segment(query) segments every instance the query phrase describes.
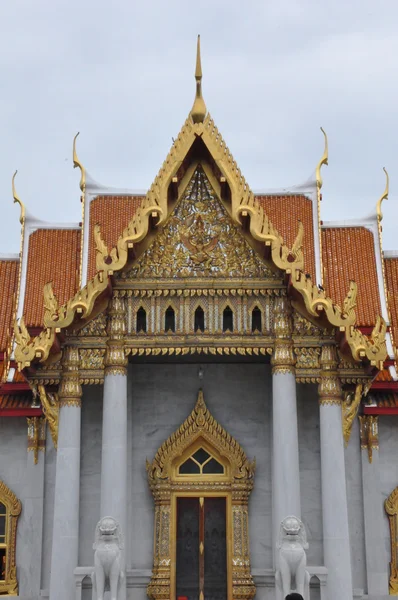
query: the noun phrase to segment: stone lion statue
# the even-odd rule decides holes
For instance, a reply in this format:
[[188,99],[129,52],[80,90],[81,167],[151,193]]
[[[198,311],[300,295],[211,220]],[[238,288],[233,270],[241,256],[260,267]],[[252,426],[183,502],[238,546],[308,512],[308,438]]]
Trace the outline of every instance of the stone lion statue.
[[95,531],[95,541],[92,548],[95,550],[94,561],[93,586],[93,600],[104,600],[104,594],[108,583],[111,600],[121,600],[122,596],[121,589],[121,585],[124,578],[123,564],[124,564],[122,553],[124,549],[123,536],[118,522],[112,517],[107,516],[101,519],[97,524]]
[[[277,544],[278,556],[277,554],[278,568],[276,574],[276,584],[279,591],[279,596],[284,598],[289,594],[294,591],[302,595],[305,600],[309,600],[309,585],[310,577],[306,567],[307,560],[305,550],[308,548],[307,537],[304,525],[300,519],[294,516],[287,516],[281,523],[280,528],[279,539]],[[295,589],[292,589],[293,580],[295,583]]]

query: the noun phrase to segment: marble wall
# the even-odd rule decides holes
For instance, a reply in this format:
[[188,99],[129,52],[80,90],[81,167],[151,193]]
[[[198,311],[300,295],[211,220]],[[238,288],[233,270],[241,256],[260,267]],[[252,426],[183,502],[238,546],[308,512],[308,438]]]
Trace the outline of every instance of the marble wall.
[[323,566],[322,523],[321,490],[320,436],[319,409],[317,388],[316,384],[298,384],[297,390],[300,470],[300,483],[302,518],[307,532],[309,547],[307,554],[309,564],[315,566]]
[[145,459],[152,460],[158,448],[185,419],[189,415],[195,404],[199,387],[203,387],[205,400],[210,411],[223,427],[241,443],[249,458],[256,457],[257,465],[254,490],[250,500],[250,532],[252,564],[254,568],[272,567],[271,514],[271,425],[270,366],[250,364],[211,364],[203,366],[204,377],[200,382],[198,376],[199,364],[175,364],[153,365],[133,365],[131,373],[132,417],[131,437],[132,441],[131,471],[132,475],[131,532],[133,542],[130,566],[136,569],[151,569],[153,556],[153,501],[146,480]]
[[355,419],[352,430],[350,441],[345,451],[345,462],[349,528],[352,571],[352,578],[353,588],[367,590],[366,568],[365,545],[364,514],[362,476],[361,453],[359,438],[359,426],[358,419]]
[[380,549],[384,557],[384,562],[386,565],[386,570],[389,577],[389,571],[388,566],[391,559],[390,544],[390,534],[388,518],[384,510],[384,502],[398,484],[398,416],[379,416],[379,457],[380,479],[380,500],[383,505],[383,533],[384,543]]

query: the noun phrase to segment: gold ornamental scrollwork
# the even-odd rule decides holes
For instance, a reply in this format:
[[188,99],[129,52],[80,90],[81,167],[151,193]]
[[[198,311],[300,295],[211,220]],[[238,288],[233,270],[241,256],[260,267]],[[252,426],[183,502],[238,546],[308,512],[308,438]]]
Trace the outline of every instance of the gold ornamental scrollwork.
[[16,547],[17,525],[22,506],[20,501],[4,482],[0,480],[0,503],[6,508],[6,519],[5,542],[4,546],[6,550],[5,561],[5,566],[4,570],[5,574],[4,580],[0,581],[0,595],[7,594],[10,596],[18,596],[18,587],[16,563]]
[[353,425],[354,421],[359,409],[363,392],[363,384],[357,384],[355,389],[355,393],[349,391],[344,397],[342,403],[342,413],[343,435],[345,443],[345,446],[347,446],[350,438]]
[[47,392],[44,385],[40,384],[37,387],[37,388],[45,417],[49,426],[50,431],[55,450],[57,449],[58,437],[59,411],[59,405],[58,394],[51,392]]
[[398,596],[398,517],[398,487],[396,487],[385,501],[385,510],[389,520],[391,551],[390,573],[389,584],[389,591],[390,595]]
[[[231,526],[232,554],[228,568],[232,576],[232,598],[253,599],[256,589],[251,575],[248,528],[248,499],[253,486],[255,467],[255,461],[249,461],[244,451],[236,440],[231,437],[210,413],[205,403],[202,391],[200,389],[194,409],[184,422],[162,445],[157,452],[153,461],[146,465],[149,485],[155,500],[155,534],[153,575],[147,590],[149,598],[167,600],[174,594],[171,588],[173,580],[172,548],[175,543],[176,529],[175,515],[172,519],[173,499],[178,495],[185,494],[202,496],[211,493],[225,494],[230,500],[232,514],[230,520]],[[202,446],[208,449],[224,467],[223,475],[194,475],[187,477],[179,474],[179,464],[193,451]]]

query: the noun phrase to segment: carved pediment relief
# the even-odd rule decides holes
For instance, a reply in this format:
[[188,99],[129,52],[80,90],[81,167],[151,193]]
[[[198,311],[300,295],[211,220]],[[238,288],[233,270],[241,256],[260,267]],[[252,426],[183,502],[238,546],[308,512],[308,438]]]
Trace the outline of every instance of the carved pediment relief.
[[143,277],[148,278],[196,278],[203,277],[238,278],[262,278],[275,279],[275,275],[265,264],[250,246],[230,217],[215,193],[202,167],[198,165],[181,199],[152,244],[144,253],[133,268],[129,271],[121,274],[122,280],[129,280]]

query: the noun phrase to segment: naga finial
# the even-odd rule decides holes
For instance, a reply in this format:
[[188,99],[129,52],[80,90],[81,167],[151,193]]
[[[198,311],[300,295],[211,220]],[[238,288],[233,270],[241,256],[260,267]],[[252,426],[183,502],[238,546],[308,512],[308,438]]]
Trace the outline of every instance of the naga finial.
[[193,106],[191,112],[191,116],[194,123],[200,123],[204,121],[207,111],[205,103],[202,96],[202,70],[201,65],[200,42],[200,35],[198,35],[197,45],[196,68],[195,72],[196,86],[196,94]]
[[81,173],[81,177],[79,185],[82,192],[84,193],[85,189],[86,181],[86,173],[85,169],[79,159],[77,155],[76,148],[76,140],[80,133],[79,131],[75,136],[73,142],[73,164],[74,168],[78,167],[80,169]]
[[382,215],[381,207],[383,200],[387,200],[388,199],[389,191],[389,176],[387,171],[383,166],[383,169],[386,175],[386,184],[385,189],[383,193],[378,201],[376,206],[377,218],[379,222],[381,222],[383,218],[383,213]]
[[323,182],[321,174],[321,168],[323,164],[328,165],[328,142],[327,135],[323,128],[321,127],[320,127],[325,139],[325,144],[324,151],[323,155],[318,164],[316,168],[316,182],[318,190],[322,189]]
[[12,190],[14,201],[14,203],[18,203],[19,204],[21,209],[20,218],[20,222],[23,226],[25,219],[25,207],[23,203],[19,197],[16,191],[15,184],[15,178],[17,174],[18,171],[16,170],[12,178]]

